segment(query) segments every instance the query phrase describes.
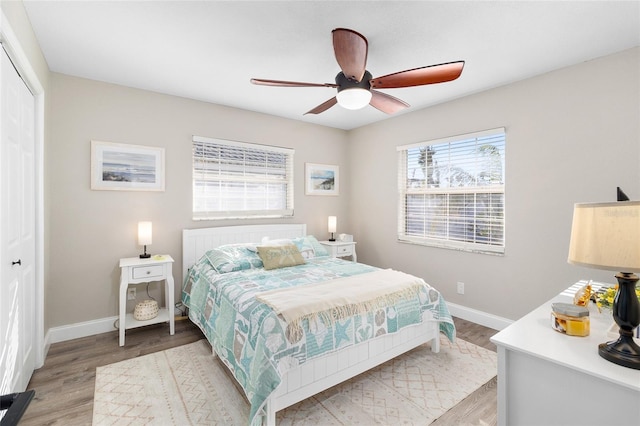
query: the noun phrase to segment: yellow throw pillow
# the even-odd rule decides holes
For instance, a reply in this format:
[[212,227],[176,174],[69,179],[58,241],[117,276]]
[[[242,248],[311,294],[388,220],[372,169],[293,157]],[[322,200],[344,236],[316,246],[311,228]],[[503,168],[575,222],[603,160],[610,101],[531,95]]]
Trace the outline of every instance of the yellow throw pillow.
[[298,249],[295,245],[287,245],[283,246],[259,246],[256,248],[266,270],[274,269],[304,264],[305,261]]

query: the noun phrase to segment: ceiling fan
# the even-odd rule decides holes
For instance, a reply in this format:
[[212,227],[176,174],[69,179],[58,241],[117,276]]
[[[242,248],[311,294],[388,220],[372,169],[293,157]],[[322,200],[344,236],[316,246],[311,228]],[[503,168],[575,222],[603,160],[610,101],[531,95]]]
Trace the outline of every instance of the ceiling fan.
[[368,50],[368,43],[366,38],[358,32],[343,28],[337,28],[332,31],[334,51],[337,62],[342,71],[335,76],[335,83],[311,83],[251,78],[251,84],[284,87],[330,87],[338,89],[337,95],[304,114],[319,114],[332,107],[337,103],[348,109],[360,109],[369,104],[384,113],[393,114],[410,106],[406,102],[375,89],[384,89],[408,87],[440,83],[455,80],[460,76],[464,66],[464,61],[459,61],[428,66],[402,71],[375,78],[366,69],[366,65]]

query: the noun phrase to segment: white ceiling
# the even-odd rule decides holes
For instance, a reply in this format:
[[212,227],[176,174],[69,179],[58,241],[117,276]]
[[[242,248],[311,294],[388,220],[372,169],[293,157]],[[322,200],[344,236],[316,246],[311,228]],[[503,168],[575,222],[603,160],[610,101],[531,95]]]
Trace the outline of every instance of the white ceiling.
[[349,111],[337,105],[320,115],[302,115],[307,111],[335,95],[333,88],[284,88],[251,85],[251,77],[331,84],[340,70],[334,58],[331,30],[338,27],[350,28],[366,36],[369,42],[368,69],[374,77],[421,66],[460,60],[466,61],[462,76],[454,82],[384,91],[411,104],[405,113],[640,45],[640,1],[531,2],[513,1],[279,1],[41,1],[25,0],[25,7],[50,69],[56,72],[285,117],[342,129],[352,129],[390,117],[369,106],[359,111]]

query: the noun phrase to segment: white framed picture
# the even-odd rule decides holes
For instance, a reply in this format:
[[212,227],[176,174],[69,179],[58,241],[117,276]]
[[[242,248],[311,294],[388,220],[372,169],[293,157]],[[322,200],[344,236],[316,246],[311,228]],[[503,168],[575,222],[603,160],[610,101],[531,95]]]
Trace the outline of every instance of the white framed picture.
[[91,140],[91,190],[98,190],[161,191],[165,191],[165,152],[164,148],[106,142]]
[[305,163],[305,195],[339,195],[339,167],[336,165],[332,165],[309,163]]

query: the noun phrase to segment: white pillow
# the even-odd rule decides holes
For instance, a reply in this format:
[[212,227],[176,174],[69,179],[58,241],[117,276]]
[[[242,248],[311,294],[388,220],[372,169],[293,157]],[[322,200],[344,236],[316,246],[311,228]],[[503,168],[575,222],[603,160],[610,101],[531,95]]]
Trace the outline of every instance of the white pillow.
[[290,239],[270,239],[267,237],[263,237],[262,240],[261,246],[268,246],[272,247],[279,246],[285,246],[294,244],[292,240]]

